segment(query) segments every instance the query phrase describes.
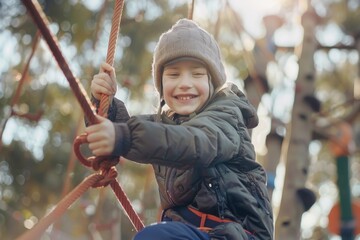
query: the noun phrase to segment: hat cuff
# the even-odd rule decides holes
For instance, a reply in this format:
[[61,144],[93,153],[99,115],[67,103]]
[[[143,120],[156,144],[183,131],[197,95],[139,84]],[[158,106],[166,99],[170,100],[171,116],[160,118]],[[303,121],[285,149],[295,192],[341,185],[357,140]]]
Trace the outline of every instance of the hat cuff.
[[203,66],[207,66],[205,62],[200,59],[195,57],[190,57],[186,56],[184,57],[180,57],[176,58],[176,57],[173,59],[166,62],[163,66],[164,67],[175,64],[181,62],[185,61],[189,61],[199,63],[203,65]]

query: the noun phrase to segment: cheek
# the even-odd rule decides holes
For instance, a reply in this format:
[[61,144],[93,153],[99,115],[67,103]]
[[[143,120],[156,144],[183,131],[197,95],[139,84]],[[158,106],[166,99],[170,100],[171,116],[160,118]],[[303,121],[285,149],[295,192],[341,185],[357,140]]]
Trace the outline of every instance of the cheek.
[[202,95],[207,98],[208,96],[209,98],[210,87],[208,82],[206,81],[207,82],[202,82],[202,83],[198,85],[198,91],[201,92]]
[[162,89],[162,95],[165,101],[167,102],[172,99],[171,98],[174,90],[174,88],[175,88],[173,83],[171,82],[163,82]]
[[162,87],[163,95],[165,95],[171,91],[172,88],[170,83],[169,85],[169,82],[165,81],[164,83],[163,81]]

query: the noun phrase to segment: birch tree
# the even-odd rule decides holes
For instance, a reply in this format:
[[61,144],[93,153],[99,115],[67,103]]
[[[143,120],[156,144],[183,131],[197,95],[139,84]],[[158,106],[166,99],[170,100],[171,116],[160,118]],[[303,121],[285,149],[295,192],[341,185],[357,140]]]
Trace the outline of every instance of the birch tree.
[[314,99],[315,74],[314,61],[313,57],[314,53],[317,48],[317,42],[315,38],[315,29],[318,17],[310,5],[301,18],[301,22],[304,30],[301,54],[299,60],[299,71],[295,86],[295,96],[290,125],[289,124],[282,148],[283,153],[281,160],[285,166],[285,172],[283,188],[279,211],[275,225],[275,229],[276,239],[300,239],[300,227],[302,214],[311,207],[315,200],[314,194],[309,190],[305,186],[308,174],[309,162],[308,150],[309,144],[312,138],[312,132],[310,116],[314,111],[312,103]]

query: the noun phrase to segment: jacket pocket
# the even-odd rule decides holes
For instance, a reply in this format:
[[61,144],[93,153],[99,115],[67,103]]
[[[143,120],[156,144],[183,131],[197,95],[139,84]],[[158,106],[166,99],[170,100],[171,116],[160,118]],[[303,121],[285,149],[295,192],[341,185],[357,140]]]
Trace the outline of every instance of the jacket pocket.
[[175,206],[185,206],[191,203],[199,190],[200,186],[200,178],[199,174],[196,169],[191,169],[183,170],[172,168],[168,168],[165,181],[166,191],[169,198]]

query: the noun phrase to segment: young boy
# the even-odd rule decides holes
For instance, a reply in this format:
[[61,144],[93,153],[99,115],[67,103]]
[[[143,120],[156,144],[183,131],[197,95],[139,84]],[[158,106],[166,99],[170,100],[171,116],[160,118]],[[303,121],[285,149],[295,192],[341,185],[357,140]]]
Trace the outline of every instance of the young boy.
[[273,239],[273,216],[265,185],[266,179],[264,170],[255,160],[255,153],[247,129],[255,127],[258,123],[256,111],[248,102],[243,93],[234,85],[226,84],[226,78],[219,48],[213,37],[191,20],[181,19],[167,32],[161,36],[155,50],[152,67],[155,86],[160,95],[160,106],[157,114],[142,116],[134,116],[130,118],[122,102],[112,97],[116,91],[116,83],[114,69],[106,64],[102,64],[99,74],[95,75],[92,81],[91,88],[94,103],[98,105],[102,93],[111,96],[112,102],[109,111],[109,120],[99,116],[100,123],[86,128],[90,148],[95,156],[110,155],[122,156],[131,161],[152,164],[158,184],[162,210],[162,222],[146,227],[135,236],[135,240],[182,239],[194,240],[217,239],[237,240],[244,239]]

